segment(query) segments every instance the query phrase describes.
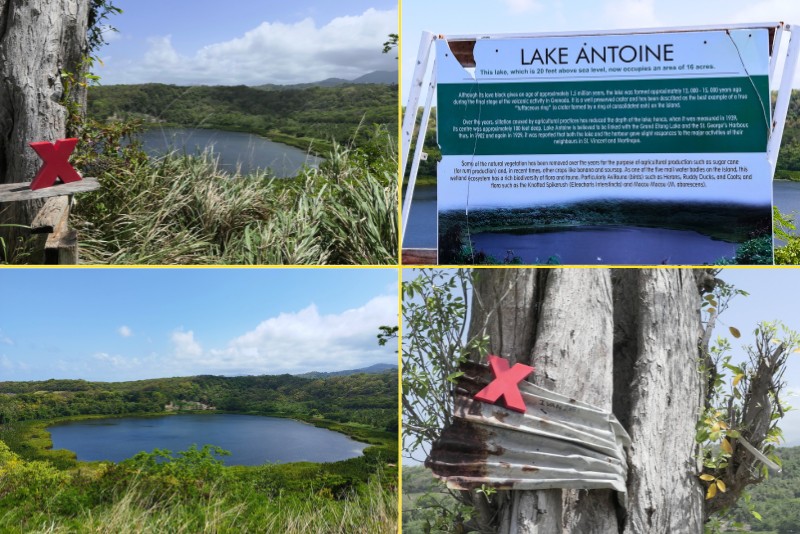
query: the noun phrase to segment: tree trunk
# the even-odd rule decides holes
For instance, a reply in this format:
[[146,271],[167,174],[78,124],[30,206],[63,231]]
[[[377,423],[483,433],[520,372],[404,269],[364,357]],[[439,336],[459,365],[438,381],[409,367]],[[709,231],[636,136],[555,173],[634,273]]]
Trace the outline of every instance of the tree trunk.
[[501,531],[531,534],[649,532],[702,533],[703,494],[695,458],[694,430],[701,404],[702,386],[697,364],[700,329],[699,294],[691,270],[524,269],[479,270],[474,286],[470,336],[485,332],[491,337],[490,352],[534,367],[533,383],[614,412],[632,437],[627,497],[610,490],[565,490],[517,491],[499,497],[498,519],[494,521]]
[[[14,183],[32,180],[41,165],[41,160],[27,144],[33,141],[54,141],[65,136],[67,113],[61,102],[64,90],[61,77],[62,72],[77,73],[81,65],[81,59],[87,52],[87,30],[89,11],[89,0],[0,0],[0,183]],[[43,201],[0,203],[0,223],[11,223],[29,225]],[[11,237],[7,229],[1,235]]]

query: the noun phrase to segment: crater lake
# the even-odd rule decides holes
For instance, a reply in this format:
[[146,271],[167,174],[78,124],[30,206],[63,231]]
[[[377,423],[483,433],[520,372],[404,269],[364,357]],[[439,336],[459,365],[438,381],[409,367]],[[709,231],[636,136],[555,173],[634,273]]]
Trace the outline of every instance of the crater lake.
[[276,177],[294,177],[304,165],[315,167],[323,160],[298,148],[269,140],[253,134],[215,130],[184,128],[152,128],[139,135],[143,148],[148,155],[159,156],[174,150],[191,155],[197,155],[208,149],[212,150],[214,155],[219,158],[219,168],[231,174],[238,170],[243,176],[259,170],[270,170]]
[[368,445],[353,440],[343,434],[289,419],[261,416],[230,414],[178,414],[178,415],[92,419],[60,423],[49,427],[54,449],[66,449],[76,453],[78,460],[85,461],[107,460],[117,462],[129,458],[142,451],[149,452],[156,448],[169,450],[174,453],[185,450],[195,443],[199,448],[206,444],[214,445],[232,453],[222,458],[226,465],[260,465],[265,463],[310,462],[332,462],[360,456]]

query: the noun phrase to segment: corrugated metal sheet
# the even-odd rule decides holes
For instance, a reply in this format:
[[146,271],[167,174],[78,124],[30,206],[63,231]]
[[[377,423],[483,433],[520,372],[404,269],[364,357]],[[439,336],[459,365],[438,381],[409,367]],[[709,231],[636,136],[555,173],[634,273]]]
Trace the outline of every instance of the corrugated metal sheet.
[[630,438],[613,415],[599,408],[545,389],[525,381],[518,384],[527,408],[524,414],[508,410],[501,406],[472,400],[474,396],[494,378],[488,367],[470,363],[461,368],[466,373],[459,379],[456,390],[454,422],[434,444],[426,465],[452,489],[473,489],[482,485],[503,489],[539,489],[562,488],[585,489],[611,489],[626,492],[627,464],[626,447],[630,447]]

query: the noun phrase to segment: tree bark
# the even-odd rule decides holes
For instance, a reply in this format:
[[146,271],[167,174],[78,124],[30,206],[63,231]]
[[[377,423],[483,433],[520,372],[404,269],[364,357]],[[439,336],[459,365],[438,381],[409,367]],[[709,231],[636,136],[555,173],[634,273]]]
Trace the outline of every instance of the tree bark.
[[[77,73],[81,65],[81,59],[87,52],[87,30],[89,11],[89,0],[0,0],[0,183],[14,183],[32,180],[42,162],[27,143],[34,141],[54,141],[66,135],[67,110],[61,103],[64,91],[61,72]],[[0,203],[0,223],[30,224],[43,201]],[[19,234],[11,235],[0,227],[0,234],[12,238]]]
[[534,366],[533,383],[614,412],[633,439],[629,460],[628,491],[626,497],[609,490],[567,490],[517,491],[499,497],[496,524],[500,531],[530,534],[650,532],[700,533],[703,526],[703,491],[697,476],[694,435],[701,404],[702,388],[697,362],[700,330],[699,295],[692,270],[525,269],[480,270],[474,288],[470,335],[489,334],[491,353]]

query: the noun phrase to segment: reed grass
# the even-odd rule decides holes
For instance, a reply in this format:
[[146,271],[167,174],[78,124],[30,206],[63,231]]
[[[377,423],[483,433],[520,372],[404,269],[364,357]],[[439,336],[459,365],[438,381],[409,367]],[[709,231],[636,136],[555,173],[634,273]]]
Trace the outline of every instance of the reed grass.
[[80,233],[80,260],[85,263],[122,264],[287,264],[310,265],[341,264],[397,264],[397,187],[395,150],[391,137],[385,134],[378,144],[382,153],[365,156],[364,150],[335,144],[319,168],[304,168],[295,179],[276,178],[262,172],[246,176],[228,174],[220,170],[212,152],[191,156],[172,153],[160,158],[133,161],[127,166],[114,165],[99,174],[100,190],[83,196],[73,213],[73,223]]

